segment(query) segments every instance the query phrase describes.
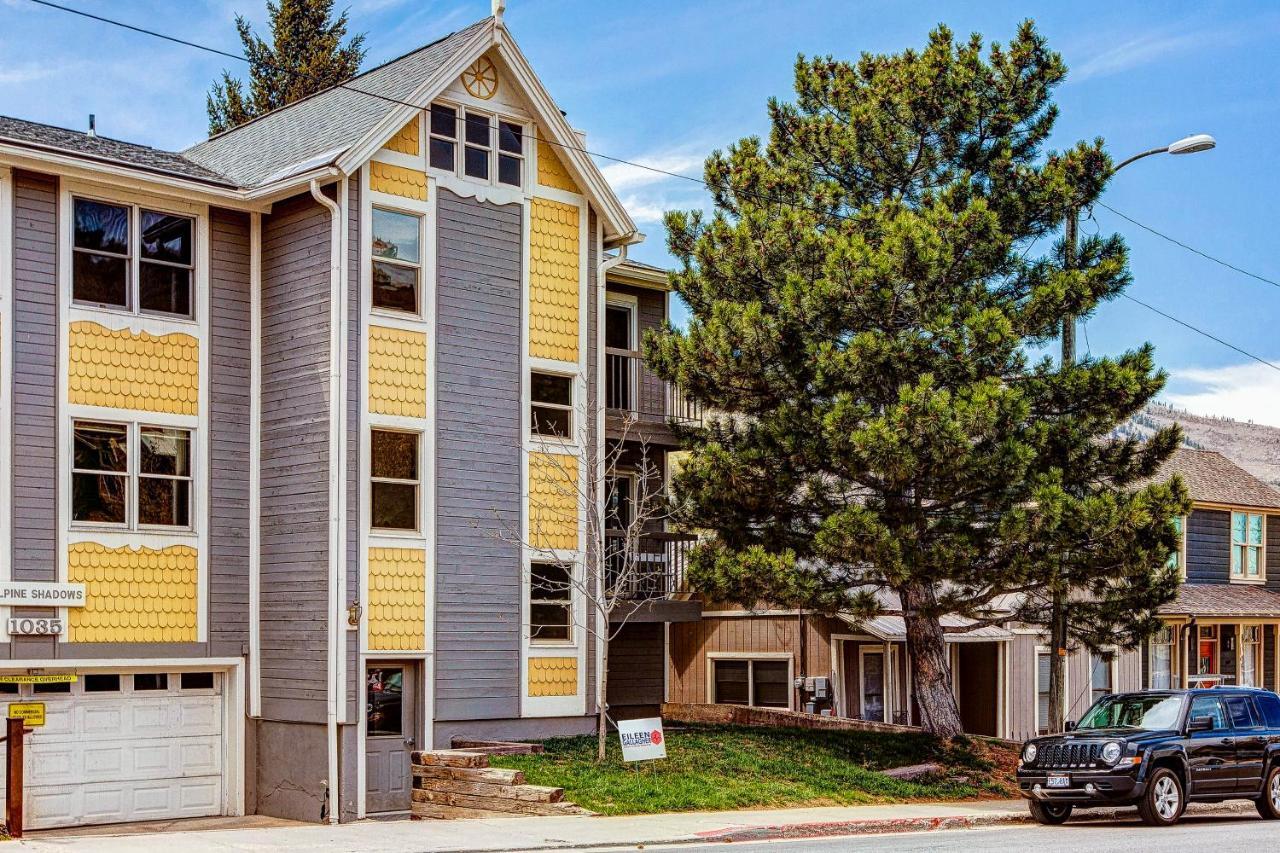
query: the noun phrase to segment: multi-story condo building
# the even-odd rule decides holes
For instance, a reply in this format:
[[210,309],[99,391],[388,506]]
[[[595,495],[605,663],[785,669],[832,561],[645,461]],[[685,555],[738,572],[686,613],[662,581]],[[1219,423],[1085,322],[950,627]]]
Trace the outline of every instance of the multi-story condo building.
[[[617,257],[642,237],[503,23],[499,2],[494,17],[179,153],[0,117],[0,613],[0,689],[11,703],[42,703],[46,717],[29,742],[28,827],[253,812],[313,820],[351,819],[408,807],[408,748],[449,745],[453,737],[524,738],[592,731],[600,647],[579,587],[546,576],[582,573],[588,547],[583,501],[564,497],[598,474],[586,463],[625,410],[662,433],[667,393],[636,361],[640,330],[665,316],[665,276]],[[651,602],[619,639],[620,656],[648,673],[648,683],[619,686],[619,705],[660,702],[667,618],[691,618],[688,602]],[[679,543],[654,529],[653,574],[674,593]],[[601,398],[605,365],[624,364],[626,381],[608,380],[609,413],[586,417],[585,401]]]

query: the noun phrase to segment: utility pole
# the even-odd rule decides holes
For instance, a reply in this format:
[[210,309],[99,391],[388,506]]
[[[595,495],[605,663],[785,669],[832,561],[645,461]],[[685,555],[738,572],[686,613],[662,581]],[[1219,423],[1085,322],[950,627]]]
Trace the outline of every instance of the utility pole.
[[[1066,709],[1065,680],[1069,638],[1069,589],[1065,577],[1065,567],[1061,567],[1050,589],[1051,608],[1049,616],[1050,654],[1048,730],[1051,734],[1064,730]],[[1166,146],[1149,149],[1120,162],[1111,172],[1109,177],[1133,162],[1157,154],[1183,155],[1214,149],[1216,143],[1212,136],[1205,134],[1195,134],[1178,140]],[[1065,271],[1075,270],[1078,247],[1079,207],[1072,206],[1068,211],[1064,225],[1063,267]],[[1068,314],[1063,321],[1061,347],[1061,369],[1066,370],[1076,362],[1076,317]]]

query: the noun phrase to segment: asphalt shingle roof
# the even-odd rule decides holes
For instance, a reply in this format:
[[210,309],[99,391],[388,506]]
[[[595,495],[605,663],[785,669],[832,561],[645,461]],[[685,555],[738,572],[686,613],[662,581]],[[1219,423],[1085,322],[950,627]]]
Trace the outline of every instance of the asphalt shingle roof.
[[1215,451],[1179,448],[1161,469],[1161,478],[1166,478],[1175,473],[1181,476],[1193,501],[1226,504],[1259,508],[1280,509],[1280,492],[1262,481]]
[[1184,584],[1180,586],[1176,600],[1159,608],[1160,613],[1170,615],[1261,618],[1266,617],[1280,617],[1280,593],[1260,586],[1237,584]]
[[397,108],[396,100],[405,101],[431,76],[460,52],[468,49],[489,26],[493,18],[486,18],[464,29],[357,76],[340,87],[332,87],[200,143],[182,152],[183,157],[226,176],[242,187],[253,188],[304,163],[313,168],[336,160],[345,149],[369,133],[390,111]]
[[179,177],[226,186],[234,186],[233,182],[215,171],[178,154],[105,137],[10,117],[0,116],[0,141],[6,141],[27,147],[34,147]]

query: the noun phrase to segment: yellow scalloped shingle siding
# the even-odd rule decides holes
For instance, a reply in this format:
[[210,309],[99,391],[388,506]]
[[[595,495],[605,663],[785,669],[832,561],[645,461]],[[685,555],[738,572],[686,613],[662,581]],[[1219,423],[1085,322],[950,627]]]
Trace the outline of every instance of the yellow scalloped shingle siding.
[[384,149],[410,155],[417,155],[419,151],[419,120],[415,117],[384,145]]
[[422,418],[426,416],[426,335],[422,333],[373,325],[368,330],[368,357],[369,409],[371,413],[398,416]]
[[368,628],[368,648],[372,651],[419,651],[425,648],[425,606],[426,584],[425,552],[421,549],[370,548],[368,560],[368,591],[369,599]]
[[199,344],[195,337],[181,333],[154,336],[144,331],[135,334],[126,328],[114,331],[92,321],[77,321],[70,324],[68,402],[77,404],[187,415],[198,414],[199,381]]
[[570,362],[578,362],[579,318],[579,208],[573,205],[534,197],[530,207],[530,301],[529,352],[531,356]]
[[537,178],[540,185],[575,193],[579,193],[579,189],[556,152],[554,144],[539,138],[537,156]]
[[68,641],[75,642],[148,643],[153,642],[193,642],[197,640],[198,582],[197,551],[190,546],[172,546],[159,550],[123,547],[112,549],[93,542],[72,543],[68,549],[68,581],[86,585],[86,602],[84,608],[68,608]]
[[572,455],[541,453],[529,454],[529,537],[534,548],[570,550],[578,548],[578,459]]
[[530,657],[528,663],[528,696],[533,697],[574,696],[578,693],[578,660],[572,657]]
[[375,191],[423,201],[427,201],[427,177],[425,172],[371,160],[370,167],[370,188]]

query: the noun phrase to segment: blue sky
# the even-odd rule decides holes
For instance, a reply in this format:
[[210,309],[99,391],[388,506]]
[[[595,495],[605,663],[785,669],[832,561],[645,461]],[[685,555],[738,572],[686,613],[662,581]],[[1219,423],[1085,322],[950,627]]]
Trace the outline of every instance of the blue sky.
[[[744,135],[765,132],[764,100],[789,93],[796,52],[854,57],[862,51],[888,52],[919,45],[935,23],[1005,41],[1023,17],[1032,16],[1073,71],[1057,95],[1062,111],[1054,146],[1102,135],[1117,159],[1198,131],[1216,135],[1218,150],[1193,156],[1148,158],[1119,174],[1104,201],[1136,220],[1267,277],[1280,280],[1274,201],[1280,194],[1280,55],[1280,6],[1270,2],[961,2],[765,2],[611,2],[603,0],[508,0],[507,22],[547,86],[595,151],[696,175],[706,154]],[[103,134],[164,148],[182,148],[205,135],[204,91],[230,61],[72,17],[22,0],[0,0],[0,113],[81,129],[92,111]],[[1211,264],[1100,209],[1083,228],[1122,232],[1132,249],[1133,295],[1280,364],[1280,290]],[[1103,308],[1085,327],[1080,350],[1110,354],[1151,340],[1171,378],[1165,399],[1193,410],[1280,425],[1280,374],[1122,299]],[[353,29],[368,33],[368,66],[400,54],[489,14],[489,0],[349,0]],[[238,52],[233,22],[236,11],[261,24],[264,0],[63,0],[69,4]],[[624,166],[601,164],[650,240],[633,255],[656,264],[666,260],[660,211],[704,205],[698,186]]]

